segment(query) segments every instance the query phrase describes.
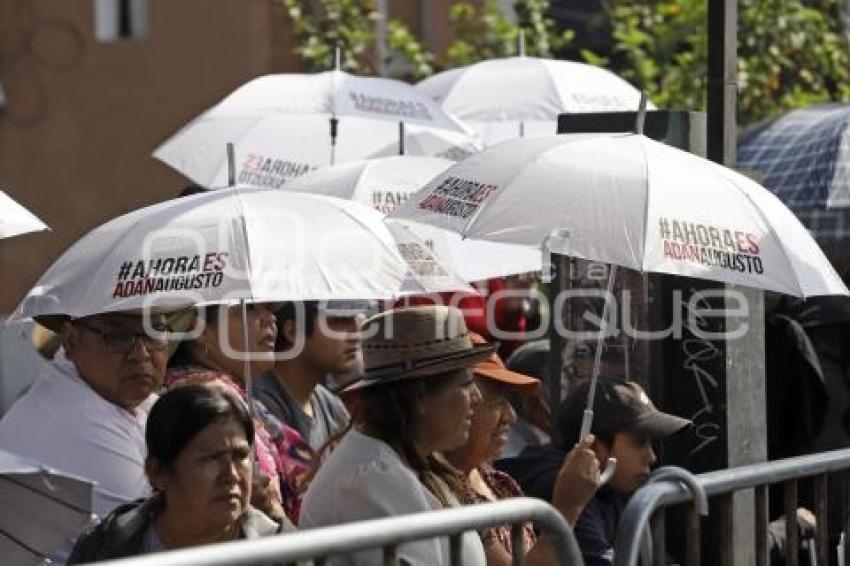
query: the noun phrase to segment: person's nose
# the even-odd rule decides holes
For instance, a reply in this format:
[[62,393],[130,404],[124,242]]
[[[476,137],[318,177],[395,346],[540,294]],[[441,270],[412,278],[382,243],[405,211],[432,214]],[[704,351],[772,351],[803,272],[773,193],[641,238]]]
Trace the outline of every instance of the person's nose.
[[227,460],[223,468],[221,476],[221,481],[226,484],[230,485],[231,484],[238,483],[240,479],[240,461],[234,458],[232,458]]
[[255,309],[258,314],[259,320],[263,326],[272,325],[276,326],[276,321],[275,316],[272,310],[270,310],[267,306],[263,305]]
[[151,357],[151,352],[141,336],[136,335],[129,351],[127,353],[128,358],[134,361],[148,361]]

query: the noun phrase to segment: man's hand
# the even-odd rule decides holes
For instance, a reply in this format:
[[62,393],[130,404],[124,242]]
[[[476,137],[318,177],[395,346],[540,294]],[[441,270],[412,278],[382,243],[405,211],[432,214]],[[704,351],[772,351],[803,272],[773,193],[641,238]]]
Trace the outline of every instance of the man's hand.
[[594,441],[593,435],[588,435],[573,447],[566,457],[557,477],[553,491],[553,504],[565,517],[571,525],[575,525],[585,506],[593,497],[601,484],[599,463],[594,452],[590,448]]

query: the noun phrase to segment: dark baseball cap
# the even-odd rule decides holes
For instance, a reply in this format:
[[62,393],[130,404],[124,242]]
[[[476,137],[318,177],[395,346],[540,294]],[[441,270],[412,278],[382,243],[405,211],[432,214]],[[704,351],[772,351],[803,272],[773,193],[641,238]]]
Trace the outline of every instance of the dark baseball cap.
[[[612,378],[599,377],[593,409],[594,413],[592,432],[598,436],[607,436],[622,432],[628,432],[637,436],[653,439],[668,437],[691,424],[689,420],[663,412],[657,409],[641,386],[635,382]],[[565,441],[573,444],[577,439],[591,381],[587,379],[581,381],[572,388],[560,408],[558,422]]]

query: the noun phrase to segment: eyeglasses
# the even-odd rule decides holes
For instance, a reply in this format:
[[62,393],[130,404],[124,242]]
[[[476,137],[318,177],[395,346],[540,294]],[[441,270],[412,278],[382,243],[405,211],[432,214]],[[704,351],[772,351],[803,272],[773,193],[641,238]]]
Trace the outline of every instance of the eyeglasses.
[[133,348],[137,340],[140,340],[147,350],[151,352],[158,352],[166,349],[168,344],[168,331],[158,331],[156,336],[152,336],[144,332],[137,332],[122,330],[107,331],[84,321],[77,320],[75,324],[83,327],[99,336],[103,341],[108,351],[112,353],[121,354],[128,354]]

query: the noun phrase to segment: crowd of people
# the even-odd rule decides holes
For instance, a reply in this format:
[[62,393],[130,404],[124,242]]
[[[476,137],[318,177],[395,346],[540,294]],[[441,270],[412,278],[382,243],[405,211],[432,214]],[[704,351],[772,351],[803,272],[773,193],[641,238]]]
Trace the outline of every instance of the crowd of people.
[[[593,434],[580,439],[578,429],[588,385],[580,384],[550,413],[539,383],[547,376],[508,368],[499,355],[499,344],[467,328],[463,310],[441,305],[394,306],[382,310],[367,301],[328,301],[249,305],[245,314],[236,306],[207,306],[171,314],[113,313],[76,318],[54,317],[41,321],[58,335],[60,346],[43,373],[0,421],[0,447],[94,482],[94,511],[100,520],[55,552],[54,561],[76,564],[223,541],[253,538],[367,519],[469,505],[528,494],[549,501],[573,527],[587,564],[611,564],[616,523],[628,496],[644,482],[656,462],[651,441],[675,433],[690,423],[656,409],[639,385],[613,378],[600,379]],[[509,525],[465,533],[462,546],[464,564],[509,564],[515,551]],[[449,564],[448,540],[438,538],[402,544],[398,556],[411,564]],[[521,540],[528,564],[552,564],[557,562],[546,536],[527,524]],[[547,351],[526,344],[511,356],[518,367],[535,367],[527,360],[547,356]],[[334,564],[380,564],[378,550],[332,558]],[[610,484],[601,486],[601,471],[610,456],[619,462]],[[177,331],[195,338],[178,341],[171,338]],[[550,422],[560,430],[550,441]]]

